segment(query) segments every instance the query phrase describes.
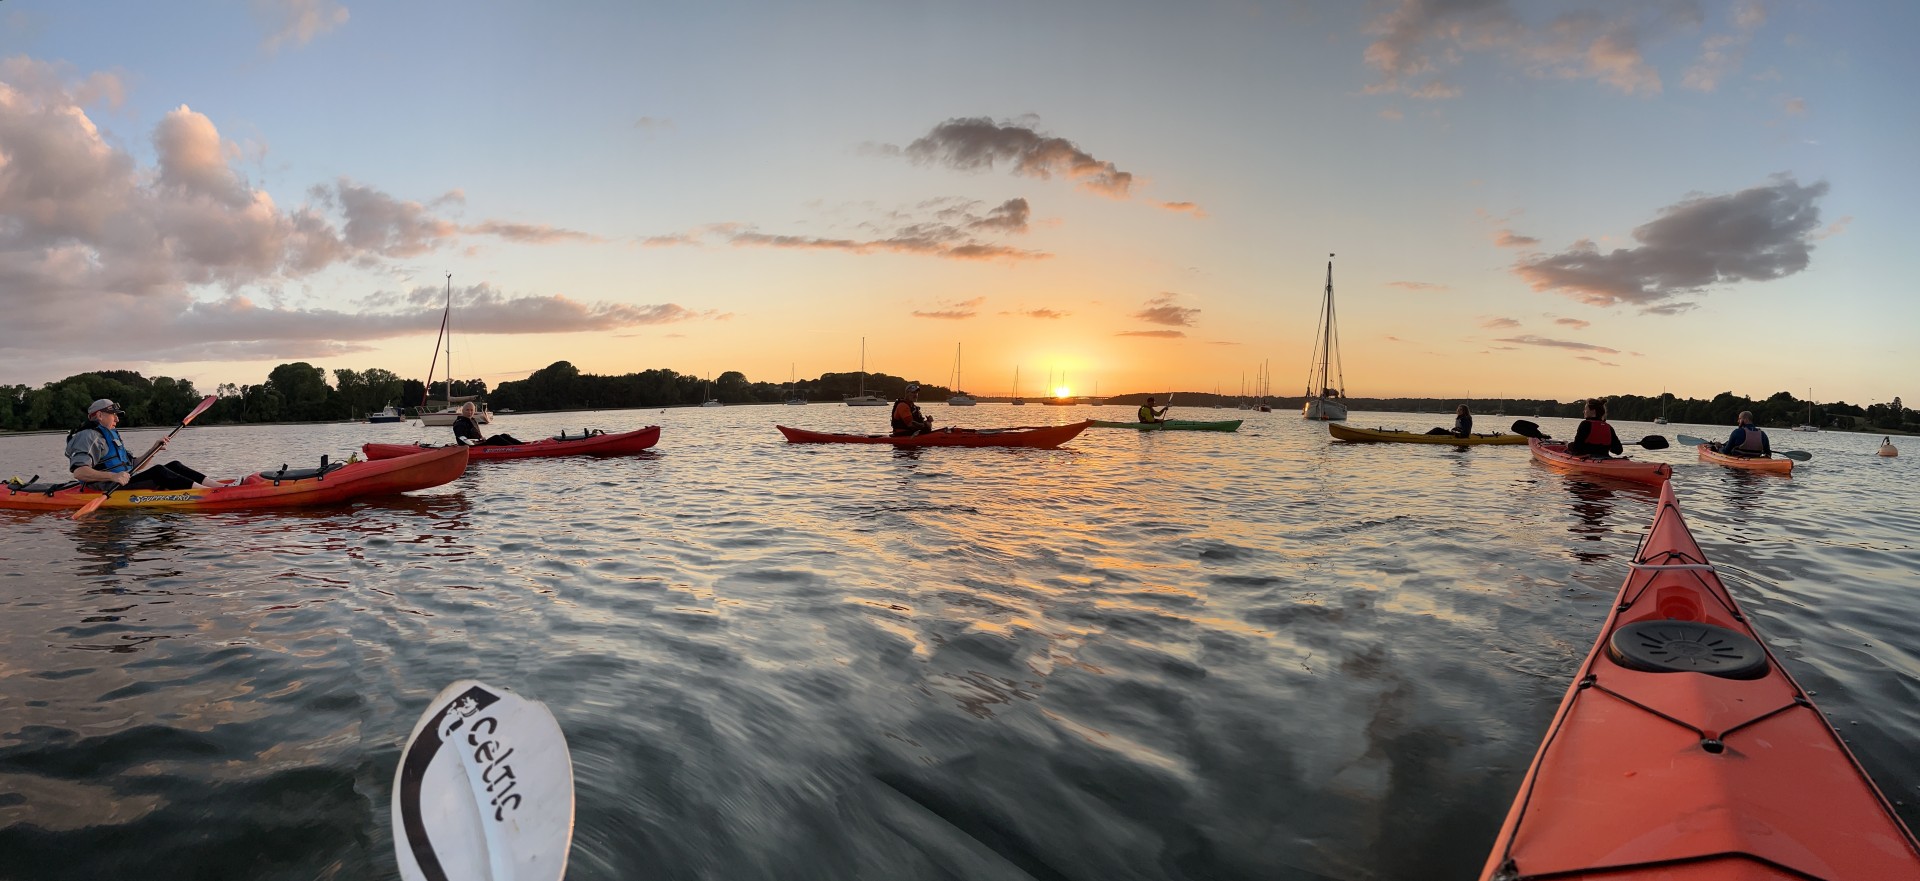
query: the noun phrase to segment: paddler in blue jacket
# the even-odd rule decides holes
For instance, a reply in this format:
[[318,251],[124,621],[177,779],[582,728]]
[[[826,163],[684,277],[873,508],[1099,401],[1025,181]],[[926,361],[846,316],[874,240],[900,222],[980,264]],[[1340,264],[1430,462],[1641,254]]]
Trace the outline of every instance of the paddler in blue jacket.
[[[109,399],[98,399],[89,406],[86,423],[67,435],[66,453],[73,476],[86,484],[88,488],[103,492],[113,488],[173,490],[204,488],[204,475],[175,461],[149,468],[137,474],[130,473],[136,461],[127,450],[117,430],[124,409]],[[156,449],[165,447],[171,438],[163,436],[156,445]]]
[[1714,451],[1728,455],[1763,458],[1771,456],[1770,441],[1765,432],[1753,425],[1753,417],[1751,411],[1743,411],[1738,414],[1737,425],[1726,442],[1713,446]]
[[1606,402],[1598,397],[1586,400],[1583,420],[1577,428],[1573,440],[1567,444],[1566,451],[1571,454],[1596,458],[1608,458],[1609,454],[1616,456],[1623,454],[1623,445],[1606,419]]

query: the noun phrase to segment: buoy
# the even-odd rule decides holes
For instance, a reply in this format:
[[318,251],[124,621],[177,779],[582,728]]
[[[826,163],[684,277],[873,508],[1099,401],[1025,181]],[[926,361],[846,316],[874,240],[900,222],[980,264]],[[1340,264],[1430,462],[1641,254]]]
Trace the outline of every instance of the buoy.
[[1898,454],[1897,448],[1891,444],[1890,439],[1883,439],[1883,443],[1878,449],[1877,455],[1881,457],[1896,457]]

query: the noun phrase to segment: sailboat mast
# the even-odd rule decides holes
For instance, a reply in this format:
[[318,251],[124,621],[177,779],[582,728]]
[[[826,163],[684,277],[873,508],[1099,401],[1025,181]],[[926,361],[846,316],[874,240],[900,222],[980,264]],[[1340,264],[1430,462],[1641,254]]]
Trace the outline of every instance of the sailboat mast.
[[452,409],[452,380],[453,372],[451,368],[452,354],[450,314],[451,316],[451,299],[450,284],[451,274],[449,271],[446,275],[446,304],[445,319],[448,369],[447,374],[447,408]]

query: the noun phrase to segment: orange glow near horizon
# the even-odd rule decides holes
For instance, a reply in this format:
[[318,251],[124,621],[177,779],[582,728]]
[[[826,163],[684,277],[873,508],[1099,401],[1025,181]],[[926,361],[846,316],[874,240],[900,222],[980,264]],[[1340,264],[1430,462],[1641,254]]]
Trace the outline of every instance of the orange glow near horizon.
[[1054,392],[1055,396],[1061,398],[1070,397],[1071,391],[1069,387],[1065,385],[1062,385],[1055,387]]

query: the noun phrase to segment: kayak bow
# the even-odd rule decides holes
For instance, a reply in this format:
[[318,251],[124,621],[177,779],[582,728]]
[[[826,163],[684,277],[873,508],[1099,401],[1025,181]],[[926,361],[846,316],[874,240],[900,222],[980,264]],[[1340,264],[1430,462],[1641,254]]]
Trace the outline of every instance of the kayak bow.
[[1670,484],[1661,486],[1659,508],[1598,639],[1561,703],[1505,821],[1482,875],[1483,881],[1539,879],[1825,879],[1831,881],[1920,878],[1920,846],[1817,707],[1764,644],[1702,553],[1681,516]]

